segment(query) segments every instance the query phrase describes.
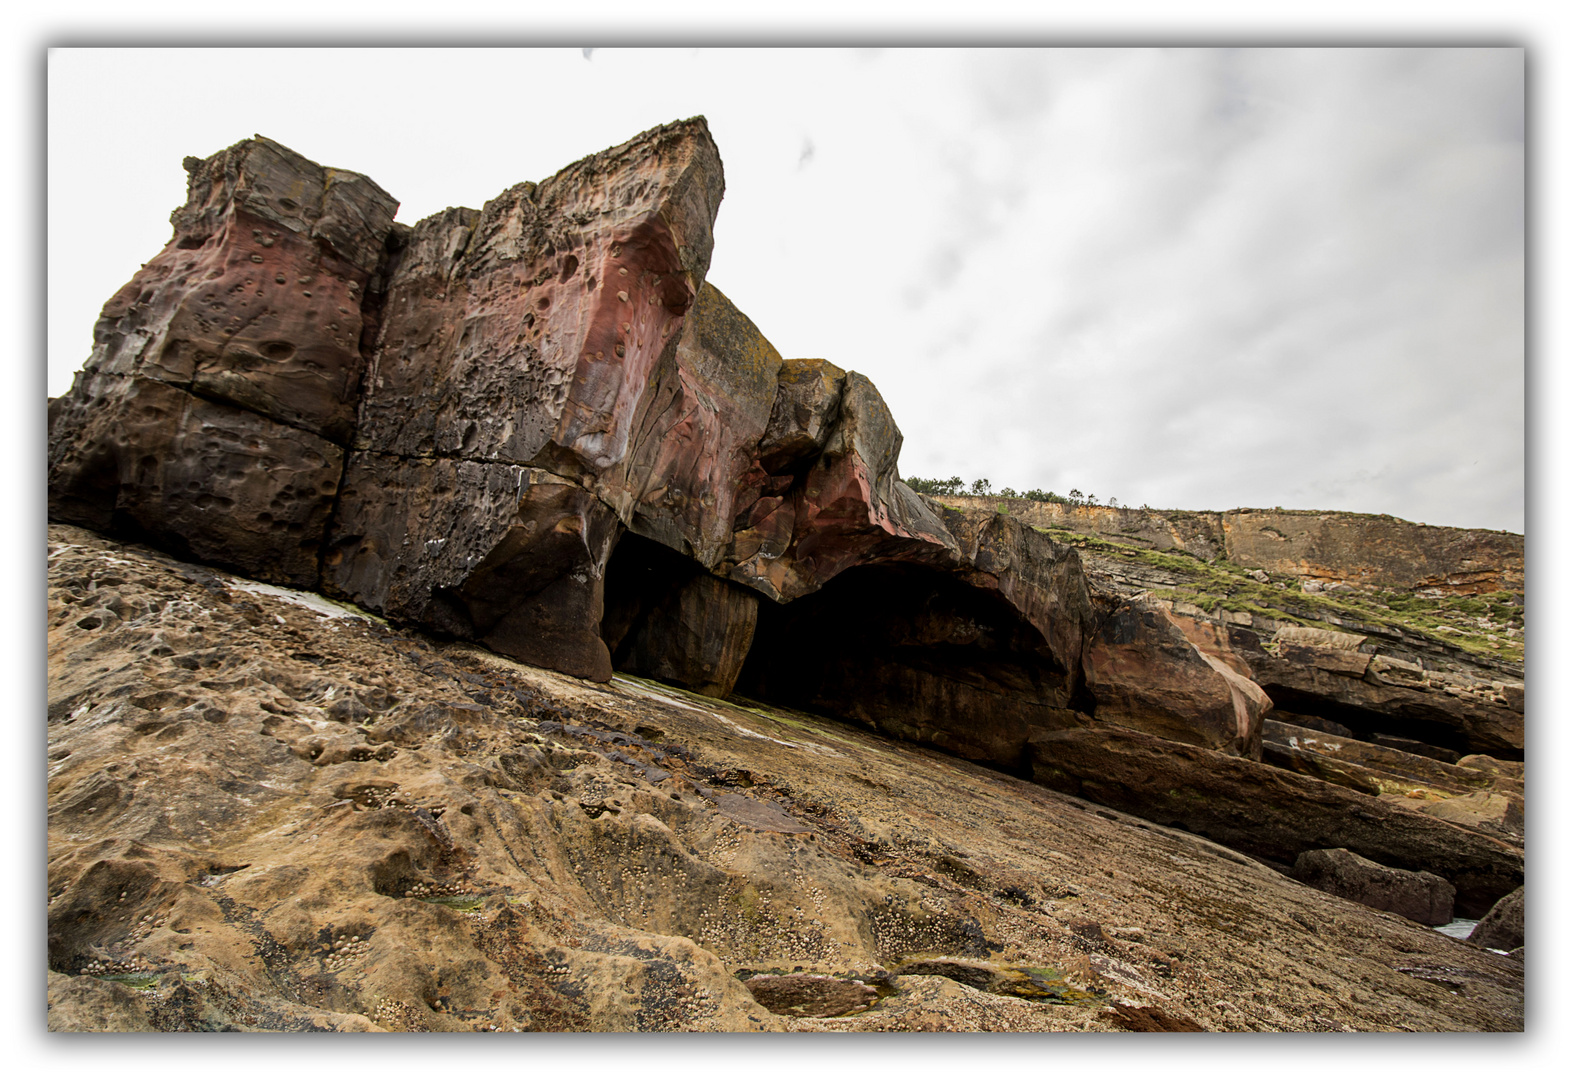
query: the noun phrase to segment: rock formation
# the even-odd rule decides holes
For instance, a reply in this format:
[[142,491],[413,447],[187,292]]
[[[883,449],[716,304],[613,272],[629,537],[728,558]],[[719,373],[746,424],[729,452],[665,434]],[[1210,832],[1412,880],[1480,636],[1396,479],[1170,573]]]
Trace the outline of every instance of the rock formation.
[[1384,515],[1283,510],[1239,509],[1219,513],[1068,504],[1012,497],[953,495],[944,500],[958,507],[1005,511],[1034,526],[1064,530],[1153,551],[1181,552],[1208,561],[1220,559],[1275,575],[1289,575],[1323,586],[1363,586],[1415,590],[1432,589],[1465,596],[1506,590],[1521,593],[1524,585],[1523,536],[1509,532],[1428,526]]
[[[96,349],[71,393],[51,406],[51,516],[130,537],[281,584],[317,588],[399,621],[482,643],[503,655],[604,682],[614,662],[701,691],[728,693],[757,655],[751,686],[790,684],[792,697],[846,714],[910,714],[910,729],[936,745],[975,742],[981,759],[1019,767],[1027,729],[1107,721],[1254,756],[1267,695],[1159,617],[1161,645],[1135,642],[1162,670],[1133,659],[1117,617],[1099,638],[1076,554],[1007,519],[942,511],[898,480],[899,428],[871,381],[821,360],[786,360],[719,291],[704,282],[723,183],[720,160],[702,119],[661,127],[471,210],[451,209],[408,228],[391,222],[394,203],[363,177],[317,166],[260,137],[196,163],[171,244],[104,309]],[[856,625],[860,604],[864,638],[883,638],[877,672],[836,673],[799,649],[752,649],[756,628],[774,641],[805,618]],[[925,630],[898,626],[888,591],[915,583],[949,605]],[[777,615],[857,571],[810,609]],[[683,557],[661,559],[644,540]]]
[[1293,877],[1317,889],[1353,900],[1364,905],[1396,913],[1422,924],[1440,926],[1452,921],[1455,890],[1443,879],[1426,871],[1413,872],[1392,869],[1341,849],[1302,852],[1294,863]]
[[[1458,911],[1479,914],[1522,882],[1522,781],[1507,774],[1522,755],[1521,542],[1379,519],[1256,512],[1035,521],[1031,507],[947,505],[917,494],[899,479],[900,428],[871,381],[822,359],[787,359],[706,277],[723,182],[720,157],[701,118],[654,129],[473,209],[451,208],[409,227],[393,222],[396,203],[364,176],[318,166],[259,136],[187,166],[191,178],[170,244],[104,307],[89,360],[70,393],[50,403],[50,517],[278,585],[314,590],[388,619],[403,632],[481,644],[500,657],[605,686],[618,670],[704,695],[823,713],[1217,841],[1287,870],[1304,851],[1341,847],[1395,869],[1437,873],[1456,889]],[[321,766],[380,763],[438,742],[458,758],[490,723],[455,699],[385,707],[365,685],[301,711],[274,698],[261,727],[285,754]],[[435,886],[395,857],[398,829],[423,829],[439,840],[421,859],[448,873],[442,830],[409,806],[377,827],[392,861],[370,870],[380,896]],[[481,785],[532,792],[566,768],[541,742],[512,743]],[[787,837],[808,829],[780,802],[700,789],[726,820]],[[867,995],[846,979],[760,984],[799,1016]],[[128,848],[104,855],[168,881],[192,879],[192,858]],[[1028,973],[991,970],[974,988],[1029,997],[1060,993]],[[140,618],[105,601],[60,631],[71,638]],[[380,813],[387,796],[344,780],[334,799]],[[710,963],[688,947],[638,941],[681,967]],[[62,670],[51,693],[102,708],[104,693],[80,691]],[[130,790],[107,763],[82,794]],[[673,768],[616,751],[649,785]],[[748,1003],[728,990],[720,1026],[742,1026]],[[1117,1014],[1125,1025],[1189,1023],[1136,1011]],[[617,806],[586,793],[579,805],[595,821]],[[185,628],[184,671],[208,664]],[[655,920],[642,933],[697,933]],[[1340,733],[1332,750],[1302,732]]]
[[1467,940],[1483,948],[1507,951],[1520,950],[1524,945],[1524,890],[1520,887],[1511,893],[1500,899],[1480,921]]

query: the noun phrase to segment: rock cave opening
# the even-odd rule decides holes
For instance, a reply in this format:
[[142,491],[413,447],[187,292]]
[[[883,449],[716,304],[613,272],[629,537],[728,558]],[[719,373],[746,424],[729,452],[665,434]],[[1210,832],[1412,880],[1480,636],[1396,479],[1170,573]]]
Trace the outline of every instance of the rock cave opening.
[[637,534],[625,531],[614,548],[605,573],[601,635],[609,651],[614,669],[676,685],[708,696],[724,698],[731,693],[753,637],[760,598],[750,590],[710,575],[696,560]]
[[1033,730],[1073,725],[1073,683],[1041,634],[1002,597],[941,571],[901,562],[857,566],[842,572],[816,592],[788,604],[760,603],[752,646],[736,684],[737,693],[764,702],[787,705],[846,720],[899,739],[920,743],[1027,778],[1031,773],[1028,739]]
[[1004,598],[945,572],[904,562],[851,567],[810,595],[782,605],[708,573],[696,561],[635,533],[620,538],[606,569],[601,631],[615,669],[716,697],[734,696],[811,711],[1030,778],[1030,732],[1076,725],[1075,708],[1088,713],[1093,708],[1040,633]]

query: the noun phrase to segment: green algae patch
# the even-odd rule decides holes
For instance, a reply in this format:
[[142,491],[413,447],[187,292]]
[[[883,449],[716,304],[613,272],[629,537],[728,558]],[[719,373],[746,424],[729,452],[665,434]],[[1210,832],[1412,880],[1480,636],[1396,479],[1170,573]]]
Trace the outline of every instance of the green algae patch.
[[1043,1001],[1050,1004],[1081,1007],[1101,1006],[1109,999],[1106,993],[1076,987],[1067,982],[1063,973],[1051,967],[1022,967],[1006,969],[1006,973],[1018,976],[1015,980],[1001,983],[994,992],[1031,1000]]
[[148,972],[122,972],[99,975],[94,976],[104,981],[114,982],[135,990],[155,990],[159,979],[158,973]]

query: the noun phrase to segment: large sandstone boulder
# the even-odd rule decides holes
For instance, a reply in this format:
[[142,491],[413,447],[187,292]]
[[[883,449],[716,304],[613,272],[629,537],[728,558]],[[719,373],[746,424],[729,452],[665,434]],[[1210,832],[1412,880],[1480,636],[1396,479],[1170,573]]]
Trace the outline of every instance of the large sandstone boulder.
[[1427,871],[1406,871],[1384,866],[1342,848],[1302,852],[1293,866],[1292,876],[1306,885],[1381,910],[1390,911],[1425,925],[1440,926],[1452,921],[1455,890],[1447,881]]
[[633,531],[656,540],[713,570],[731,545],[735,520],[757,496],[766,478],[759,464],[761,443],[777,400],[777,378],[784,361],[764,336],[715,286],[706,283],[698,292],[675,351],[653,374],[649,392],[634,426],[633,442],[626,466],[600,475],[596,489]]
[[169,244],[106,304],[95,330],[95,348],[84,370],[114,376],[158,379],[345,444],[353,429],[364,362],[360,347],[373,291],[397,203],[366,176],[318,165],[259,135],[202,161],[188,157],[188,201],[171,216],[176,231]]

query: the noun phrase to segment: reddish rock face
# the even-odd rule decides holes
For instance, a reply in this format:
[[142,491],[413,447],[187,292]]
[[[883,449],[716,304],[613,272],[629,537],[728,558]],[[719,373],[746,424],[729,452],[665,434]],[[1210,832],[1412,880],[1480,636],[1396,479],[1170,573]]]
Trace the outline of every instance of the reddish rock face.
[[50,455],[50,514],[59,520],[74,521],[99,530],[140,536],[174,552],[293,587],[316,588],[319,553],[342,466],[343,450],[329,441],[250,412],[209,401],[155,379],[83,374],[71,395],[59,400],[52,412]]
[[163,545],[270,580],[315,587],[318,558],[354,421],[362,368],[360,342],[370,308],[367,296],[397,204],[365,177],[316,165],[269,140],[256,137],[202,161],[188,158],[188,202],[171,216],[176,230],[169,244],[106,304],[95,330],[95,348],[73,390],[51,409],[50,462],[51,515],[60,520],[151,537]]
[[1194,621],[1175,616],[1160,605],[1134,600],[1118,604],[1104,616],[1096,636],[1083,653],[1088,688],[1098,701],[1098,719],[1181,742],[1254,758],[1261,757],[1261,721],[1273,703],[1256,683],[1238,670],[1239,663],[1225,642]]
[[657,372],[634,425],[634,443],[624,468],[609,471],[598,480],[597,493],[617,509],[632,530],[691,556],[705,568],[714,569],[730,547],[737,514],[758,498],[770,479],[760,465],[761,443],[778,397],[777,380],[784,361],[754,325],[712,285],[701,287],[674,354]]
[[675,344],[708,265],[713,221],[723,189],[720,160],[702,119],[655,129],[621,146],[586,158],[539,184],[518,184],[479,211],[451,210],[417,224],[393,269],[385,318],[364,397],[357,447],[411,456],[450,456],[538,465],[573,479],[600,474],[624,461],[639,405],[660,360]]
[[360,351],[367,287],[380,262],[397,203],[364,176],[318,166],[268,139],[257,138],[240,143],[201,163],[189,159],[188,202],[173,214],[175,238],[106,304],[95,332],[95,350],[85,369],[107,375],[139,375],[171,383],[344,444],[353,430],[363,362]]
[[720,161],[702,120],[665,126],[571,166],[540,184],[517,184],[478,212],[454,209],[424,220],[398,242],[379,338],[374,351],[324,582],[330,589],[389,614],[475,638],[517,659],[600,680],[611,677],[610,655],[600,637],[604,571],[620,526],[612,507],[592,493],[601,475],[626,476],[630,446],[656,371],[672,369],[683,322],[707,270],[713,219],[722,189]]

